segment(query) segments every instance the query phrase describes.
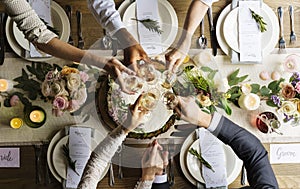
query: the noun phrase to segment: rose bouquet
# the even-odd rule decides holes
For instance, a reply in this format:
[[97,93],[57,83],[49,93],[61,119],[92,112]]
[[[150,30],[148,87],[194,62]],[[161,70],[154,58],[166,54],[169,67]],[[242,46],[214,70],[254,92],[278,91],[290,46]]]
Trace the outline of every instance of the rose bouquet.
[[66,111],[73,112],[79,109],[85,102],[87,98],[87,91],[85,83],[88,79],[88,75],[84,72],[78,70],[78,69],[65,66],[59,72],[56,68],[54,71],[50,71],[46,74],[45,79],[42,83],[41,88],[42,95],[48,100],[52,101],[52,113],[57,116],[61,116],[65,110]]
[[298,72],[294,72],[291,77],[290,77],[288,82],[283,81],[285,80],[281,80],[278,84],[280,91],[276,94],[271,95],[269,100],[267,103],[268,105],[273,106],[278,108],[279,113],[282,113],[284,116],[284,120],[282,121],[286,122],[292,120],[294,124],[298,124],[300,121],[300,75]]

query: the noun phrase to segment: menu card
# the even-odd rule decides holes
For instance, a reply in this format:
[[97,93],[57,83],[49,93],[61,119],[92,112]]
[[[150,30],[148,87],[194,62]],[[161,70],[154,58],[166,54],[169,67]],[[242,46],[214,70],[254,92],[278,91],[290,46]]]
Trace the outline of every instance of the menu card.
[[[156,55],[162,53],[163,51],[161,43],[161,35],[154,31],[151,31],[144,26],[141,22],[138,22],[138,29],[139,41],[146,53],[151,55],[156,54]],[[159,25],[161,25],[158,10],[158,4],[157,0],[150,0],[152,1],[146,0],[136,0],[136,5],[137,19],[139,20],[150,19],[159,22]]]
[[243,62],[261,62],[262,60],[261,36],[261,33],[256,22],[252,17],[252,15],[250,9],[254,11],[255,13],[260,15],[260,1],[239,1],[239,12],[238,16],[239,24],[239,37],[240,57],[240,61]]
[[69,188],[77,188],[78,185],[80,181],[83,171],[91,153],[91,128],[77,127],[70,127],[69,132],[69,154],[70,158],[74,161],[76,161],[76,172],[68,166],[67,171],[67,176],[66,187]]
[[[35,11],[39,17],[45,21],[48,25],[52,26],[51,11],[51,0],[29,0],[29,3],[31,6]],[[29,53],[30,57],[49,57],[50,55],[44,53],[35,48],[35,47],[31,42],[30,44],[30,51]]]
[[204,181],[205,179],[206,188],[217,187],[227,187],[228,184],[227,181],[226,163],[224,150],[222,142],[212,134],[204,128],[200,128],[199,131],[199,143],[202,157],[212,166],[212,169],[206,167],[206,166],[202,165],[202,174]]

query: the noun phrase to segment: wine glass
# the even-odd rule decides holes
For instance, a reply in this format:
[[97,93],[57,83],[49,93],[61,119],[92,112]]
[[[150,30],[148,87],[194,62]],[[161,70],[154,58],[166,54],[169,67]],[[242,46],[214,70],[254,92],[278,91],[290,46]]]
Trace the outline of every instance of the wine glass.
[[158,89],[154,88],[152,88],[147,91],[147,92],[142,95],[141,104],[140,104],[142,109],[145,110],[149,111],[154,109],[158,103],[160,97],[160,93]]
[[162,79],[163,83],[161,85],[163,88],[170,89],[175,83],[177,79],[177,77],[176,73],[174,73],[168,70],[165,70],[162,74]]
[[177,96],[172,92],[170,91],[168,91],[164,93],[163,98],[163,103],[166,105],[168,110],[172,110],[177,106],[179,102]]
[[129,75],[125,77],[124,80],[124,87],[128,90],[134,92],[138,92],[143,86],[143,84],[140,78],[134,75]]
[[154,84],[157,79],[158,75],[158,72],[152,64],[146,63],[142,63],[141,65],[140,63],[139,70],[140,77],[141,77],[149,84]]

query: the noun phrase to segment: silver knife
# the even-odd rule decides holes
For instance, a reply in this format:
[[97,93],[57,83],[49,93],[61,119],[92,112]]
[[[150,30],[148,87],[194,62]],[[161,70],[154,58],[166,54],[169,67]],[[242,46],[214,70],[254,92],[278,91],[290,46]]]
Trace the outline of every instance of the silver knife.
[[4,30],[4,22],[6,14],[4,13],[0,13],[0,64],[1,66],[4,62],[5,50],[4,35],[5,37]]
[[215,29],[213,21],[212,8],[213,7],[209,7],[208,11],[207,11],[209,23],[210,25],[210,30],[211,46],[213,51],[213,55],[216,56],[217,54],[217,42]]

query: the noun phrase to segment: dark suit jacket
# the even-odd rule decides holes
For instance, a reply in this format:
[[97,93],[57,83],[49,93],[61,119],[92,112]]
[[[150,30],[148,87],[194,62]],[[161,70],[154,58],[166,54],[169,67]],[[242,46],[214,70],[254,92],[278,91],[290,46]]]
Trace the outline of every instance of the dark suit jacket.
[[[240,159],[244,162],[247,173],[247,177],[250,187],[244,187],[244,188],[267,189],[279,189],[278,184],[275,176],[269,161],[267,152],[261,143],[256,137],[246,130],[240,127],[225,117],[222,117],[217,127],[213,133],[216,136],[224,143],[229,145],[234,151]],[[152,189],[165,189],[170,188],[166,182],[161,184],[153,184]]]

